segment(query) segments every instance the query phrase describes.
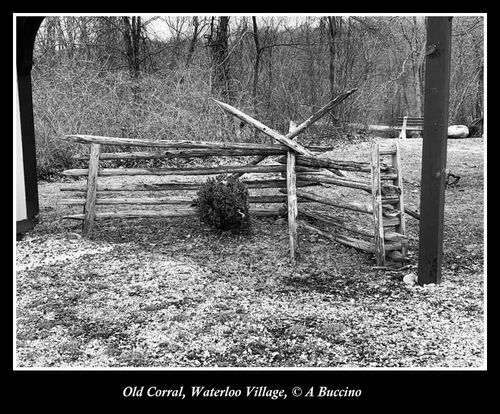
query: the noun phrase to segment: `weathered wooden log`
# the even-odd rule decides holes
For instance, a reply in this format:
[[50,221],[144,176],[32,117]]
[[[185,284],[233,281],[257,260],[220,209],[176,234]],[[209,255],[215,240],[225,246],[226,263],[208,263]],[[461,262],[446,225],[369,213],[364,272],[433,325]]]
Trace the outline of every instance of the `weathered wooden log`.
[[284,136],[278,132],[267,126],[257,120],[237,109],[228,104],[224,103],[212,98],[212,100],[225,110],[243,121],[249,124],[258,130],[271,137],[280,143],[286,146],[300,154],[312,156],[314,155],[308,150],[301,145]]
[[[288,212],[289,241],[290,247],[290,254],[292,263],[295,263],[298,255],[298,241],[297,224],[298,212],[296,188],[296,167],[295,163],[296,157],[294,151],[288,151],[287,156],[287,190]],[[294,127],[293,123],[290,123],[290,133],[294,132]]]
[[[314,154],[301,145],[289,138],[283,135],[246,114],[228,104],[219,101],[212,98],[217,104],[230,113],[245,122],[251,125],[258,130],[271,137],[280,143],[295,151],[296,153],[310,156],[314,158]],[[344,176],[341,172],[336,169],[330,169],[335,175]],[[290,135],[295,132],[291,132]]]
[[[354,248],[370,253],[375,253],[375,247],[374,243],[366,242],[368,241],[353,238],[348,236],[335,233],[326,232],[302,220],[299,220],[299,225],[312,231],[324,237],[329,239]],[[385,251],[390,252],[401,248],[401,243],[387,243]]]
[[393,155],[395,154],[397,150],[395,145],[393,144],[389,144],[391,145],[381,145],[380,150],[380,155]]
[[[112,184],[98,183],[97,187],[99,192],[155,191],[175,191],[179,190],[192,191],[198,190],[204,183],[200,181],[193,182],[173,180],[167,183],[128,183]],[[250,189],[281,188],[286,188],[286,179],[261,179],[257,180],[241,180]],[[84,184],[79,184],[75,185],[69,184],[60,188],[60,191],[69,192],[86,192],[88,187]],[[315,183],[297,180],[297,187],[309,187],[316,186]]]
[[305,121],[295,128],[290,134],[292,137],[296,136],[301,133],[341,103],[348,97],[358,90],[358,88],[354,88],[339,95],[325,105],[312,115]]
[[[401,193],[402,189],[403,188],[397,185],[391,184],[382,181],[381,185],[382,197],[387,196],[389,197],[394,196],[399,196]],[[399,174],[397,174],[398,176],[399,178]]]
[[[224,166],[208,168],[201,167],[187,168],[104,168],[99,170],[99,176],[103,177],[118,176],[131,176],[152,175],[157,176],[180,175],[207,175],[230,174],[235,172],[256,173],[267,173],[286,172],[286,167],[282,165],[263,165],[249,166],[246,165],[242,166]],[[63,174],[67,176],[84,176],[88,175],[88,169],[72,169],[63,171]],[[302,171],[314,171],[307,167],[296,167]]]
[[[119,205],[123,204],[128,205],[128,204],[139,205],[189,205],[193,204],[194,200],[193,198],[177,197],[160,197],[122,198],[100,198],[98,197],[96,201],[96,205]],[[75,198],[70,198],[61,201],[60,204],[67,205],[75,205],[82,204],[83,199]]]
[[[118,197],[116,198],[100,198],[98,197],[96,201],[96,205],[117,205],[121,204],[142,205],[191,205],[195,203],[195,197],[149,197],[127,198]],[[270,203],[271,204],[281,204],[286,203],[288,199],[286,195],[259,195],[255,196],[249,196],[248,201],[253,204],[261,203],[264,204]],[[85,198],[69,198],[60,201],[59,204],[64,205],[85,205]],[[300,200],[300,202],[307,202],[307,200]]]
[[390,205],[394,205],[398,203],[399,201],[399,197],[397,196],[383,196],[382,199],[382,204],[384,207]]
[[313,152],[320,152],[318,153],[332,151],[337,147],[333,146],[324,146],[308,145],[304,145],[305,148]]
[[366,203],[362,203],[348,202],[341,200],[337,198],[328,198],[314,194],[306,192],[302,190],[297,190],[297,196],[303,198],[325,204],[330,205],[337,207],[351,210],[364,213],[373,214],[373,207]]
[[[385,228],[394,227],[398,225],[400,221],[400,218],[398,217],[384,217],[383,220],[383,227]],[[281,193],[284,190],[280,190]],[[368,207],[371,207],[369,204]],[[300,203],[300,199],[299,197],[299,201]],[[373,236],[372,232],[371,235]],[[323,214],[323,213],[324,212],[320,213]]]
[[[328,160],[323,158],[313,157],[306,157],[301,155],[297,157],[297,165],[310,167],[325,168],[330,171],[334,171],[333,166],[337,166],[338,170],[358,172],[370,172],[371,168],[370,163],[351,161]],[[390,167],[382,165],[381,170],[385,172],[381,172],[381,180],[393,180],[397,178],[397,173]],[[284,165],[286,161],[284,157],[280,157],[274,160]]]
[[[355,189],[359,189],[371,194],[371,182],[348,179],[344,179],[331,176],[327,176],[320,173],[301,172],[297,173],[298,180],[299,179],[320,184],[328,184],[341,186]],[[393,204],[393,201],[400,199],[395,195],[400,193],[400,188],[391,184],[382,183],[382,191],[383,201],[387,204]]]
[[[326,225],[332,226],[351,232],[370,237],[374,236],[373,230],[357,225],[353,223],[347,223],[343,220],[337,217],[333,217],[323,212],[319,213],[309,209],[301,208],[299,211],[299,215],[302,214],[307,217],[309,217],[322,223]],[[395,232],[386,230],[384,232],[384,240],[396,242],[403,242],[407,240],[407,237]]]
[[[205,157],[214,156],[248,156],[263,155],[267,156],[286,155],[287,150],[279,148],[273,149],[223,149],[201,148],[197,148],[193,149],[168,150],[164,151],[147,151],[123,152],[101,153],[100,160],[115,160],[119,159],[128,160],[165,159],[178,158]],[[87,155],[76,155],[73,158],[81,160],[89,159]]]
[[[161,175],[205,175],[231,173],[237,171],[242,171],[256,173],[283,172],[287,169],[282,166],[276,165],[267,165],[265,166],[228,166],[208,168],[113,168],[101,169],[99,175],[103,177],[108,176],[118,176],[125,175],[129,176],[150,175],[160,176]],[[63,171],[63,174],[69,176],[86,176],[88,173],[88,169],[72,169]]]
[[140,147],[163,148],[171,150],[202,149],[241,150],[268,150],[273,151],[288,150],[287,145],[275,144],[221,142],[182,140],[157,140],[157,141],[138,139],[98,136],[88,135],[66,135],[64,139],[80,143],[89,144],[98,143],[102,145],[114,145],[128,147]]
[[[324,158],[320,158],[316,156],[298,155],[297,158],[297,165],[312,167],[323,168],[341,169],[345,171],[366,172],[371,172],[371,165],[367,162],[336,160],[332,160]],[[381,163],[380,170],[392,176],[396,174],[395,169],[390,166]],[[285,157],[281,157],[276,160],[282,163],[286,162]]]
[[[265,152],[285,154],[288,149],[287,145],[275,144],[247,143],[235,142],[200,141],[184,140],[159,140],[155,141],[151,140],[136,139],[113,137],[86,135],[67,135],[62,138],[75,142],[86,144],[98,143],[102,145],[108,145],[128,147],[140,147],[163,148],[173,151],[183,151],[193,149],[199,149],[227,151],[254,151],[258,153],[261,151]],[[330,146],[312,146],[303,146],[307,149],[314,152],[321,152],[330,151],[334,148]],[[88,156],[84,158],[88,159]]]
[[[372,189],[372,202],[374,242],[376,262],[377,266],[385,266],[385,243],[384,236],[382,204],[380,170],[380,161],[379,146],[378,142],[373,142],[371,154],[371,167]],[[396,216],[388,216],[392,218]]]
[[396,217],[384,217],[383,220],[383,226],[386,227],[394,227],[400,224],[400,217],[398,216]]
[[83,235],[87,235],[92,229],[95,216],[95,208],[97,192],[97,179],[99,171],[100,144],[92,144],[89,161],[89,166],[87,170],[87,187],[86,200],[84,210],[84,219],[82,229]]
[[250,208],[250,214],[254,216],[263,217],[268,217],[279,216],[283,214],[283,209],[279,207],[269,207],[265,208]]
[[[95,216],[95,220],[115,219],[132,218],[143,218],[166,217],[186,217],[198,215],[196,211],[193,207],[193,209],[165,210],[147,210],[127,211],[105,212],[96,212]],[[63,216],[63,219],[71,219],[82,220],[85,216],[82,214],[75,214]]]
[[264,203],[277,204],[282,204],[287,203],[288,199],[286,195],[261,195],[251,196],[251,194],[248,198],[249,203],[261,203],[266,204]]
[[[195,216],[198,214],[195,208],[184,208],[186,209],[170,210],[142,210],[128,211],[106,212],[95,212],[95,220],[115,219],[134,218],[174,217],[186,217]],[[251,208],[250,212],[253,216],[262,217],[270,217],[282,215],[282,209],[274,207],[275,208]],[[84,220],[84,214],[73,214],[61,217],[64,219]]]
[[366,229],[351,223],[347,223],[343,220],[336,217],[333,217],[323,212],[319,213],[308,209],[304,209],[300,208],[299,211],[299,215],[303,215],[318,221],[326,225],[334,226],[335,227],[352,232],[363,235],[373,237],[373,231]]
[[396,179],[397,179],[397,173],[393,172],[381,172],[380,175],[380,179],[386,181],[392,181]]
[[391,218],[395,217],[399,217],[401,215],[401,211],[398,210],[393,207],[395,206],[390,205],[386,205],[383,209],[382,211],[383,217]]
[[420,220],[420,215],[418,211],[407,206],[405,206],[404,209],[405,213],[406,213],[412,217],[418,220]]
[[[401,189],[403,188],[403,176],[401,159],[400,154],[399,145],[397,141],[395,143],[395,153],[391,155],[392,165],[396,169],[397,173],[397,177],[393,180],[393,184]],[[400,222],[395,229],[396,232],[402,234],[406,234],[405,215],[404,195],[402,191],[400,191],[399,196],[399,202],[394,205],[395,210],[399,212]],[[402,257],[406,257],[406,246],[403,244],[401,251]]]
[[[340,103],[357,90],[357,88],[355,88],[336,97],[336,98],[329,102],[308,118],[308,119],[298,126],[294,125],[294,126],[285,137],[289,139],[293,139],[321,118],[327,113],[340,104]],[[257,165],[268,157],[266,155],[262,155],[258,158],[257,158],[251,162],[251,165]],[[314,147],[304,147],[309,150],[313,150]],[[331,149],[335,149],[332,146]]]
[[312,182],[336,185],[350,188],[359,189],[366,191],[371,192],[371,186],[369,182],[364,182],[339,178],[331,176],[320,175],[316,175],[312,173],[297,173],[298,177],[303,180]]
[[302,155],[297,156],[297,164],[304,166],[311,166],[327,168],[335,168],[340,169],[341,166],[344,171],[350,171],[369,172],[370,164],[365,162],[349,161],[344,161],[325,159],[326,158],[313,157]]

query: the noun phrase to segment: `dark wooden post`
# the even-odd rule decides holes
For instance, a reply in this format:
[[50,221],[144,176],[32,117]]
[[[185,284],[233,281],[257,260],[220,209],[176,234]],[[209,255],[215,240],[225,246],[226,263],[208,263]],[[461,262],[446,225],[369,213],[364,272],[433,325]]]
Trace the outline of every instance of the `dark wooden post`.
[[31,72],[33,64],[33,49],[36,36],[38,29],[44,18],[45,17],[22,17],[18,16],[16,19],[16,56],[17,84],[19,101],[19,107],[14,109],[14,111],[19,111],[19,117],[22,147],[22,165],[24,177],[24,181],[26,214],[27,220],[17,221],[16,226],[16,233],[20,234],[33,228],[38,221],[39,207],[38,192],[36,172],[36,151],[35,138],[32,95]]
[[425,77],[424,118],[421,186],[419,254],[418,271],[418,283],[422,285],[430,283],[440,283],[441,279],[442,251],[444,216],[447,140],[449,100],[450,66],[452,17],[427,17],[427,43]]

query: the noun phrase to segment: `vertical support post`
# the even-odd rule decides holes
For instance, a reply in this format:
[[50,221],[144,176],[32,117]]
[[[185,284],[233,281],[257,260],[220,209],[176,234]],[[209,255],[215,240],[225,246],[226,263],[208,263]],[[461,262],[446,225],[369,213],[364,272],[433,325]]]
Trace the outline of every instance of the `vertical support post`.
[[92,144],[90,153],[88,170],[86,202],[84,209],[84,218],[82,232],[85,237],[92,229],[95,217],[95,210],[97,194],[97,181],[99,164],[100,150],[100,144]]
[[36,150],[33,112],[32,85],[31,73],[33,64],[33,51],[36,35],[44,17],[25,17],[17,16],[15,22],[16,36],[15,40],[16,54],[16,73],[18,106],[13,109],[18,112],[19,122],[16,126],[21,139],[17,145],[21,145],[23,184],[24,190],[25,218],[20,221],[16,220],[16,233],[21,233],[34,227],[38,220],[39,208],[38,190],[36,172]]
[[408,138],[406,136],[407,118],[409,117],[405,116],[404,115],[402,126],[402,128],[400,132],[399,137],[400,139],[404,139]]
[[418,265],[418,284],[441,283],[442,250],[444,215],[447,141],[451,50],[451,39],[452,17],[427,17],[427,43],[425,79],[424,114],[424,119],[420,206],[419,260]]
[[295,169],[296,159],[294,151],[287,151],[287,185],[288,207],[288,220],[289,228],[290,250],[290,254],[293,264],[298,256],[298,245],[297,222],[298,211],[296,189],[296,173]]
[[372,189],[373,216],[374,224],[374,233],[375,255],[377,266],[385,266],[385,255],[384,232],[383,224],[382,205],[380,169],[380,158],[379,143],[373,140],[371,156],[371,167]]
[[[404,197],[403,190],[403,177],[401,160],[400,153],[399,143],[395,140],[396,149],[395,153],[391,155],[392,164],[397,173],[397,178],[393,181],[393,185],[397,186],[400,190],[399,200],[395,207],[396,209],[400,211],[400,222],[398,226],[396,226],[395,231],[403,235],[406,235],[405,224]],[[401,255],[402,253],[403,258],[406,257],[406,248],[404,240],[402,243]]]
[[[294,265],[299,254],[298,249],[298,239],[297,226],[298,210],[296,190],[296,159],[295,152],[291,150],[287,152],[287,192],[288,214],[290,256]],[[292,121],[290,121],[289,132],[291,132],[296,128],[296,124]]]

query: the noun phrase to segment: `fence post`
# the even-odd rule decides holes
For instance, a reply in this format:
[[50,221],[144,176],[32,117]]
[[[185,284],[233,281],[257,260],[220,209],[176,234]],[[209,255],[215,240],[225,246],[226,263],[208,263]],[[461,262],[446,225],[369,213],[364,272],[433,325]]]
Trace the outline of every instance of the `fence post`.
[[383,222],[381,189],[380,166],[380,151],[378,142],[374,141],[372,145],[371,160],[372,195],[373,210],[374,230],[375,257],[377,266],[385,266],[385,254],[384,233]]
[[[299,253],[298,250],[298,239],[297,226],[298,210],[296,188],[296,158],[295,153],[292,149],[287,152],[287,193],[288,213],[290,256],[294,265]],[[293,132],[296,128],[296,124],[292,121],[290,121],[289,128],[289,133]]]
[[408,138],[406,136],[407,118],[409,117],[405,116],[403,118],[402,127],[399,136],[400,139],[404,139]]
[[97,193],[97,180],[99,164],[100,150],[100,144],[92,144],[90,153],[88,169],[86,202],[84,209],[84,218],[82,232],[85,237],[92,229],[95,217],[95,209]]
[[[397,174],[397,178],[393,181],[393,185],[397,186],[400,190],[399,198],[399,202],[395,206],[396,209],[400,211],[400,222],[398,226],[396,226],[395,231],[403,235],[406,235],[405,224],[405,208],[404,204],[403,183],[403,177],[401,161],[399,143],[395,141],[396,150],[394,154],[391,154],[392,164]],[[406,244],[403,240],[402,245],[401,253],[404,259],[406,256]]]

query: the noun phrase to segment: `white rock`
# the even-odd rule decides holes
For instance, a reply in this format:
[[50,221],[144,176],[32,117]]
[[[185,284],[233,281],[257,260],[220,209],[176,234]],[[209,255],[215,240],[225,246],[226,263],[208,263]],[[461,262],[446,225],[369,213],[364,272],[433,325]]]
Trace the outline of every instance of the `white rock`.
[[416,282],[416,276],[414,273],[410,273],[405,276],[404,275],[403,282],[406,284],[410,285],[414,285]]
[[467,126],[463,125],[450,125],[448,128],[448,137],[453,138],[466,138],[469,134],[469,130]]

